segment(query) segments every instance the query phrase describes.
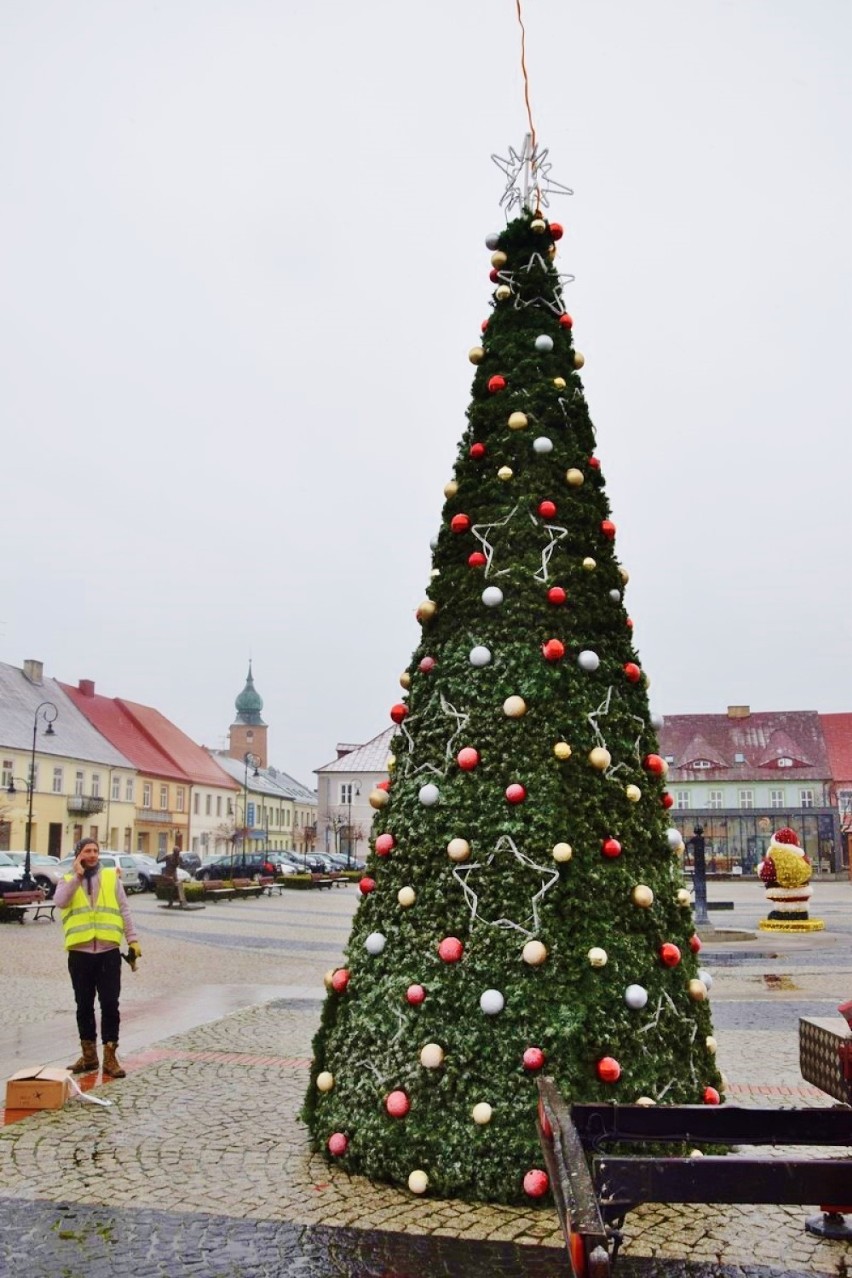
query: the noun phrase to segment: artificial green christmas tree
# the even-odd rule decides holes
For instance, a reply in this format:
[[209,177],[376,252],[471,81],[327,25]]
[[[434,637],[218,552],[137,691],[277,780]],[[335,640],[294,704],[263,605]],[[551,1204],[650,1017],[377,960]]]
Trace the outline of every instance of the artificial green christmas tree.
[[351,1171],[442,1195],[511,1202],[543,1190],[536,1131],[537,1073],[548,1073],[568,1100],[673,1103],[718,1103],[720,1084],[688,895],[684,889],[661,760],[623,595],[627,574],[620,568],[594,433],[577,370],[581,365],[553,260],[562,229],[541,215],[535,195],[498,237],[490,237],[494,307],[469,358],[476,367],[468,417],[434,550],[428,597],[419,607],[422,639],[402,680],[408,696],[390,711],[397,724],[389,786],[370,797],[377,810],[370,857],[344,967],[331,977],[305,1110],[315,1144]]

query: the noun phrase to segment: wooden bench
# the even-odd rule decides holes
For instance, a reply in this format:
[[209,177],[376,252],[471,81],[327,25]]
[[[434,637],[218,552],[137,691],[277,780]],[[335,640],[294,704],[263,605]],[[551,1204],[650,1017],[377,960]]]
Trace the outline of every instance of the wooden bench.
[[852,1158],[756,1158],[736,1155],[673,1157],[604,1155],[601,1145],[642,1143],[844,1146],[852,1144],[852,1109],[747,1109],[724,1106],[647,1106],[608,1104],[565,1104],[551,1078],[538,1079],[540,1141],[574,1278],[608,1278],[623,1236],[621,1230],[626,1212],[645,1202],[676,1203],[721,1203],[822,1204],[823,1217],[809,1217],[805,1226],[809,1233],[842,1238],[843,1219],[852,1183]]
[[275,881],[273,876],[261,876],[258,881],[263,893],[271,896]]
[[263,894],[264,889],[261,884],[250,879],[241,878],[233,880],[235,896],[240,897],[258,897]]
[[225,881],[221,880],[206,880],[201,880],[205,899],[209,898],[215,901],[223,899],[227,900],[234,899],[235,895],[235,891],[233,887],[226,886]]
[[19,922],[23,924],[28,913],[32,912],[33,922],[44,916],[49,921],[54,921],[54,915],[56,907],[52,902],[46,900],[42,888],[37,890],[6,893],[2,895],[3,903],[7,910],[16,915]]
[[329,874],[315,873],[311,873],[311,886],[318,888],[333,887],[336,879]]

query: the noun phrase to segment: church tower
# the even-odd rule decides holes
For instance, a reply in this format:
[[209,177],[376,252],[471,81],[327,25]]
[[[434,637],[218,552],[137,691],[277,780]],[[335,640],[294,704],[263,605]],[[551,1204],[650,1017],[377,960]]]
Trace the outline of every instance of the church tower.
[[257,760],[259,768],[264,768],[268,765],[267,750],[267,727],[262,718],[263,699],[255,689],[250,660],[245,687],[235,700],[236,718],[230,727],[228,756],[242,761],[247,753],[251,753]]

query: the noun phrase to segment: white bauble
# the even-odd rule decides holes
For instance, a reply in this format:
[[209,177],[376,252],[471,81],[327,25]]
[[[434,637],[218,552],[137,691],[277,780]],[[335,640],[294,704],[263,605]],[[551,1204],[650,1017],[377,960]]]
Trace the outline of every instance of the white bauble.
[[573,851],[571,845],[566,842],[558,842],[552,849],[552,858],[559,863],[566,863],[572,859]]
[[442,1047],[436,1043],[428,1043],[421,1049],[420,1056],[420,1064],[426,1068],[437,1068],[444,1062],[444,1052]]
[[589,949],[587,956],[589,962],[592,967],[601,968],[607,964],[608,960],[607,952],[601,947],[593,947]]
[[506,717],[513,718],[521,718],[527,713],[527,706],[525,700],[521,697],[517,695],[513,695],[505,699],[503,706],[503,712]]
[[469,652],[469,660],[472,665],[476,667],[483,667],[487,665],[491,662],[492,656],[491,651],[486,647],[481,645],[477,645]]
[[500,232],[491,232],[486,235],[485,242],[486,247],[492,252],[498,248]]
[[631,984],[625,989],[624,996],[624,1000],[627,1006],[633,1010],[639,1010],[645,1007],[648,1001],[648,993],[646,989],[638,984]]
[[472,1117],[474,1122],[478,1125],[487,1125],[491,1120],[493,1113],[492,1106],[486,1102],[479,1102],[472,1108]]
[[503,994],[499,991],[495,989],[488,989],[480,996],[480,1007],[483,1013],[487,1015],[495,1015],[501,1012],[505,1006],[505,1000]]
[[656,732],[660,732],[664,726],[665,722],[664,715],[655,712],[651,713],[650,720],[652,726]]
[[634,784],[628,784],[625,789],[625,795],[630,802],[637,802],[641,799],[642,795],[641,789]]
[[678,849],[683,842],[683,837],[681,832],[677,829],[673,827],[666,831],[666,836],[669,847],[674,850]]
[[433,806],[438,803],[440,796],[440,792],[437,786],[431,783],[428,783],[420,788],[418,795],[419,801],[425,806]]
[[450,840],[447,845],[447,852],[450,859],[458,864],[468,859],[471,853],[471,848],[468,841],[459,837]]
[[382,953],[386,945],[387,938],[379,932],[370,933],[364,942],[364,946],[369,955],[376,956]]
[[708,1036],[705,1041],[706,1048],[709,1054],[715,1055],[717,1048],[717,1040],[712,1036]]
[[537,352],[548,353],[553,350],[554,343],[552,337],[546,334],[541,334],[535,338],[535,348]]
[[408,1179],[408,1187],[411,1192],[419,1195],[425,1193],[429,1183],[429,1179],[425,1171],[418,1169],[411,1172]]
[[316,1082],[317,1089],[321,1092],[325,1093],[333,1089],[334,1083],[334,1079],[333,1074],[327,1071],[322,1071],[317,1075]]
[[600,663],[600,659],[597,653],[591,650],[583,650],[578,654],[577,661],[581,669],[588,672],[593,672],[599,669]]
[[621,598],[621,593],[618,589],[613,589],[609,591],[609,595],[610,599],[614,602],[620,602]]
[[414,904],[416,897],[415,890],[410,886],[404,886],[398,891],[397,898],[399,903],[403,908],[407,908]]
[[536,454],[543,455],[548,454],[552,451],[554,446],[552,440],[545,436],[540,436],[533,440],[533,449]]
[[676,894],[676,901],[679,906],[683,907],[687,907],[691,905],[691,896],[689,890],[681,887]]
[[524,946],[522,952],[523,961],[530,966],[538,966],[542,964],[546,961],[548,952],[546,946],[541,942],[537,940],[530,940]]
[[701,968],[697,970],[697,978],[702,981],[708,992],[709,992],[713,985],[713,978],[711,974],[708,970]]
[[482,593],[482,602],[489,607],[497,607],[501,605],[504,599],[503,591],[498,587],[494,586],[488,586]]

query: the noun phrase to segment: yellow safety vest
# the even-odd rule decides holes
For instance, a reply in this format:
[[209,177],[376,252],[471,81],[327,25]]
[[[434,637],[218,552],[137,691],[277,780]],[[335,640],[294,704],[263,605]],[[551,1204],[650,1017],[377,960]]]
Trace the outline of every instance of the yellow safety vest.
[[81,883],[67,907],[61,910],[65,944],[66,949],[95,941],[120,945],[124,932],[124,924],[117,898],[117,870],[101,867],[100,872],[100,885],[97,899],[93,908],[89,897]]

